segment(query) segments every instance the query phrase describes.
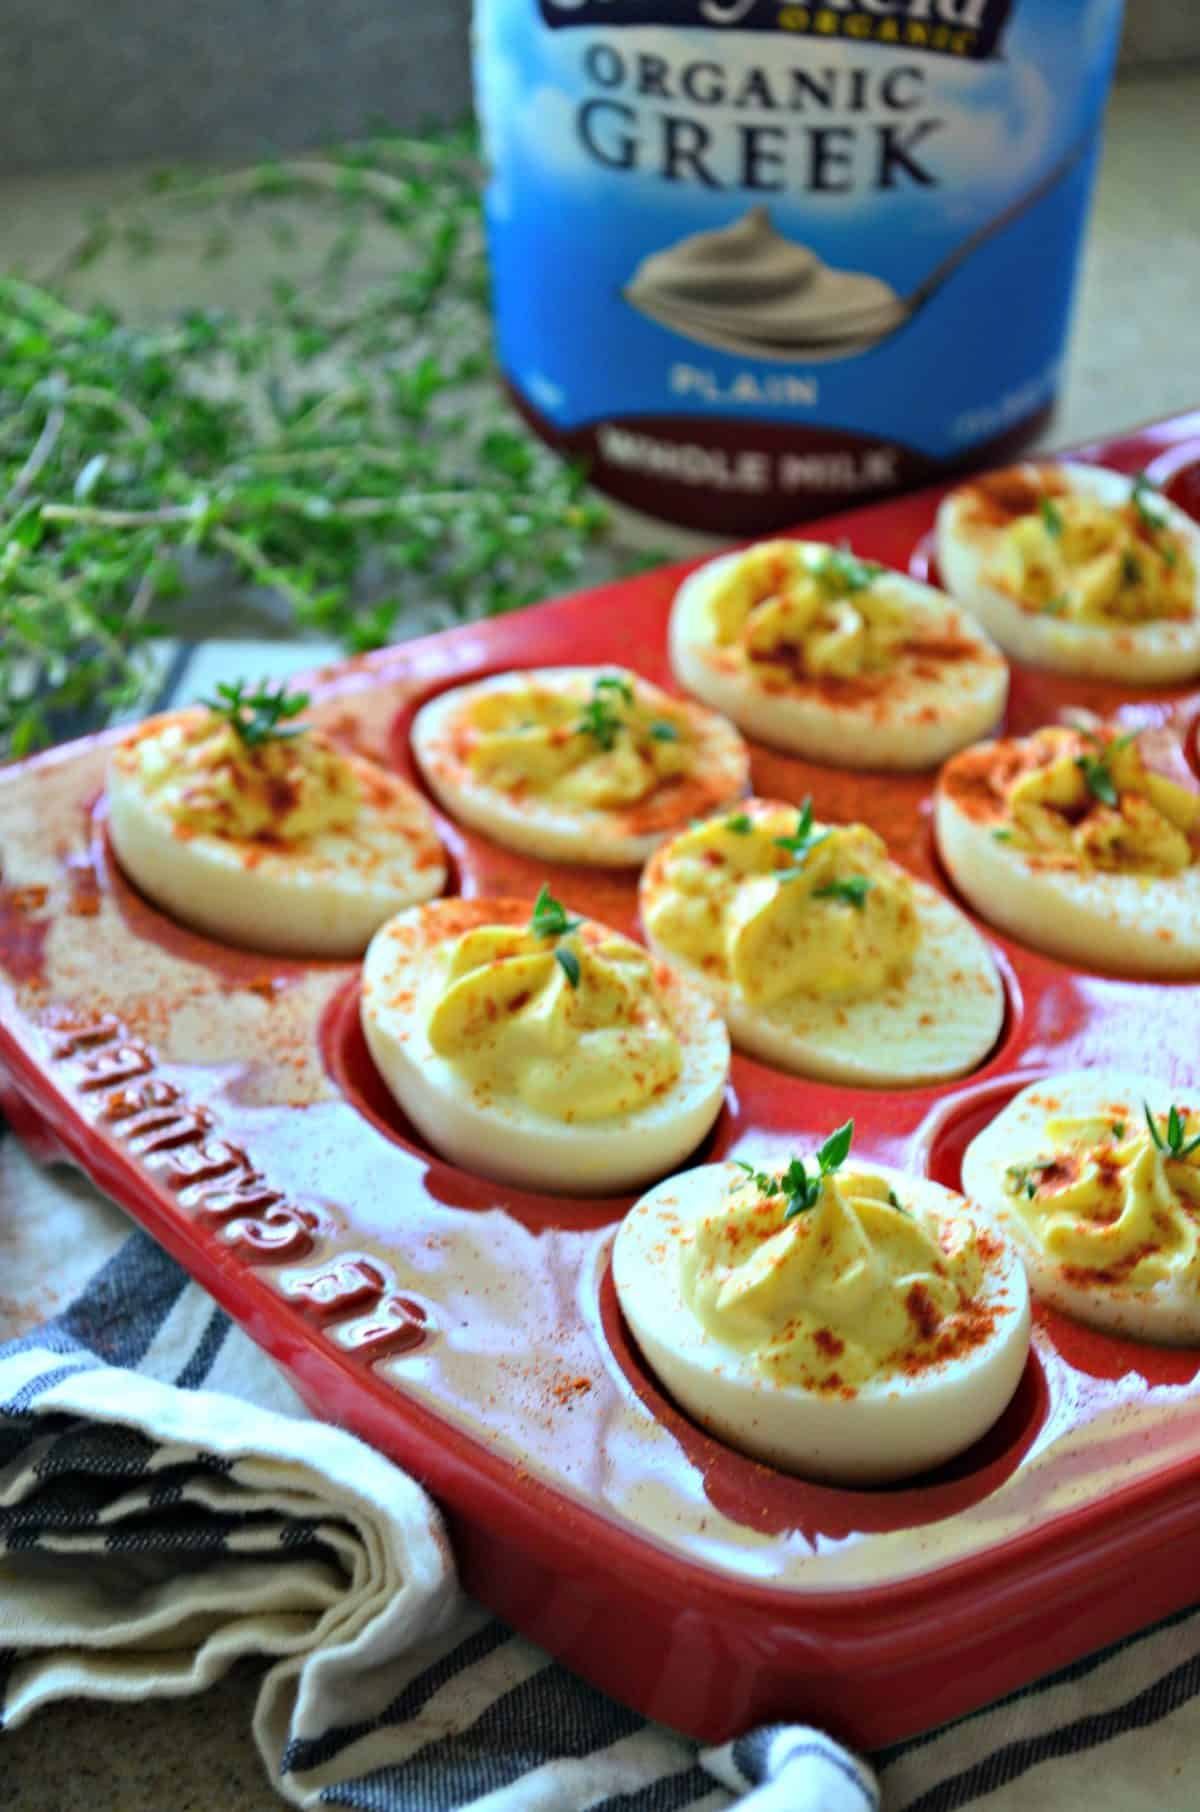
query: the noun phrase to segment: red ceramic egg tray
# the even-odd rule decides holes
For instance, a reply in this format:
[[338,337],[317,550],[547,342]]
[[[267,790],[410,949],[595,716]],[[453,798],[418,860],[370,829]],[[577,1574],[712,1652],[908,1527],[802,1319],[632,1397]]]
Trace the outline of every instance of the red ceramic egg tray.
[[[841,1490],[778,1474],[711,1439],[665,1398],[624,1331],[609,1276],[610,1239],[629,1201],[526,1194],[449,1165],[420,1145],[374,1071],[358,1029],[356,965],[281,960],[221,946],[179,928],[142,899],[116,869],[106,838],[103,775],[112,733],[60,748],[0,775],[0,1049],[5,1111],[40,1153],[71,1158],[156,1237],[285,1368],[315,1412],[351,1428],[416,1475],[444,1506],[466,1587],[615,1697],[694,1736],[718,1741],[766,1719],[805,1717],[870,1748],[958,1715],[1192,1600],[1200,1557],[1200,1354],[1116,1341],[1039,1309],[1031,1359],[1012,1405],[983,1441],[948,1467],[893,1489]],[[989,1061],[962,1083],[897,1092],[841,1089],[792,1077],[736,1054],[722,1114],[697,1159],[785,1154],[854,1115],[857,1152],[957,1183],[963,1145],[1027,1079],[1050,1068],[1109,1063],[1197,1086],[1198,990],[1075,971],[985,930],[1009,990],[1006,1027]],[[350,661],[312,676],[313,715],[346,743],[415,778],[407,736],[415,707],[440,688],[511,666],[620,662],[670,687],[664,629],[681,566]],[[932,777],[838,772],[754,747],[754,790],[876,827],[901,863],[949,890],[931,845]],[[544,879],[568,905],[635,933],[636,874],[538,866],[440,818],[455,886],[467,895],[534,894]],[[1200,692],[1140,694],[1015,668],[1007,724],[1019,734],[1079,706],[1148,730],[1194,763]],[[924,577],[937,489],[805,528]],[[1145,467],[1200,517],[1200,412],[1080,452],[1129,472]]]

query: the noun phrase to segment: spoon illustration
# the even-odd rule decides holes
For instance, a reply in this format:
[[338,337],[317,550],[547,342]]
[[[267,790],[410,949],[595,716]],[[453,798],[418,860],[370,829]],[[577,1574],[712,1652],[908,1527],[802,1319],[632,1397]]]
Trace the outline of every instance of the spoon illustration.
[[641,314],[691,339],[723,351],[789,363],[839,360],[859,356],[901,332],[974,254],[1050,194],[1080,160],[1091,141],[1079,141],[1037,184],[963,241],[905,298],[876,275],[832,269],[807,247],[778,233],[765,206],[756,207],[730,226],[690,236],[642,261],[622,293],[626,301]]

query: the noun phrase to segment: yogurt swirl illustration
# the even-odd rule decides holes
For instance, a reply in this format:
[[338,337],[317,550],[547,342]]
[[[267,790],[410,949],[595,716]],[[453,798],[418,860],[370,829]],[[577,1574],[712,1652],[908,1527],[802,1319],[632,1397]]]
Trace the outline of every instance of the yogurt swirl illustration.
[[778,232],[766,207],[758,205],[729,226],[691,235],[641,260],[625,290],[626,300],[643,314],[680,333],[725,350],[775,357],[799,358],[863,350],[904,323],[909,306],[889,284],[874,275],[832,268],[808,247]]

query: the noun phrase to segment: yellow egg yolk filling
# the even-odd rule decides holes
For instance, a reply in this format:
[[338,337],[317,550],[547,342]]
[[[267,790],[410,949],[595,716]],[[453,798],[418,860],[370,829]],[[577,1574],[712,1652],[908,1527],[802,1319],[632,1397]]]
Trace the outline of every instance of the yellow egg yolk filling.
[[714,591],[708,603],[715,640],[764,677],[786,679],[798,671],[813,678],[851,678],[888,671],[912,629],[904,605],[890,591],[880,568],[833,549],[820,549],[789,541],[764,542],[743,555]]
[[990,1328],[990,1314],[977,1301],[984,1273],[984,1237],[967,1215],[938,1226],[903,1206],[883,1178],[850,1169],[823,1178],[815,1205],[788,1219],[786,1195],[764,1195],[753,1179],[732,1190],[717,1212],[699,1219],[685,1234],[681,1260],[683,1297],[707,1333],[751,1359],[755,1369],[771,1382],[850,1393],[879,1377],[915,1373],[972,1345]]
[[1037,732],[1026,744],[1032,761],[1007,787],[1006,804],[1011,828],[1000,836],[1063,867],[1152,875],[1176,874],[1196,860],[1195,842],[1200,833],[1200,796],[1147,767],[1131,736],[1091,735],[1075,730],[1051,728]]
[[519,927],[483,925],[465,933],[439,954],[421,994],[429,1045],[471,1084],[477,1100],[514,1098],[536,1112],[565,1123],[587,1123],[636,1112],[666,1092],[682,1073],[682,1053],[647,954],[631,941],[587,926],[555,940]]
[[1164,619],[1186,620],[1195,612],[1196,569],[1186,540],[1162,521],[1151,497],[1114,507],[1087,496],[1072,493],[1043,498],[1037,511],[1020,515],[999,534],[984,577],[1028,611],[1082,624],[1135,624]]
[[909,971],[920,936],[912,883],[888,858],[884,842],[866,826],[826,827],[809,821],[808,832],[798,836],[796,811],[784,807],[708,821],[680,835],[662,854],[658,885],[644,908],[647,929],[657,942],[720,981],[734,985],[751,1004],[769,1007],[795,994],[847,1001],[870,997],[901,981]]
[[636,804],[665,782],[693,771],[696,761],[695,741],[685,713],[666,705],[652,706],[631,677],[613,676],[584,698],[559,689],[537,686],[487,693],[472,706],[465,736],[467,766],[476,779],[503,792],[576,808],[606,809]]
[[1047,1123],[1053,1156],[1008,1167],[1005,1188],[1020,1219],[1047,1256],[1084,1281],[1109,1282],[1145,1288],[1174,1277],[1194,1283],[1200,1276],[1200,1148],[1177,1160],[1151,1137],[1140,1107],[1115,1104],[1111,1117],[1061,1117]]
[[210,835],[237,841],[264,840],[298,843],[321,834],[349,828],[360,814],[360,788],[351,764],[316,732],[306,731],[247,745],[229,723],[210,715],[193,721],[176,723],[135,745],[136,772],[146,793],[167,812],[181,833]]

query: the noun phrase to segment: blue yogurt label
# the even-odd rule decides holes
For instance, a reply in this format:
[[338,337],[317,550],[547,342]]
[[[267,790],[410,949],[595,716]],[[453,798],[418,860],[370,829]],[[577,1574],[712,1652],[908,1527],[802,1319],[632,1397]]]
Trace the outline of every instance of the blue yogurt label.
[[831,0],[816,6],[777,0],[476,0],[476,83],[491,174],[487,200],[501,364],[521,408],[550,442],[589,461],[597,485],[652,516],[717,533],[753,533],[917,481],[1009,442],[1048,409],[1056,388],[1103,104],[1119,35],[1121,0]]

